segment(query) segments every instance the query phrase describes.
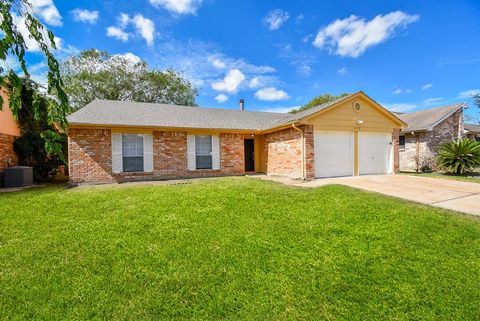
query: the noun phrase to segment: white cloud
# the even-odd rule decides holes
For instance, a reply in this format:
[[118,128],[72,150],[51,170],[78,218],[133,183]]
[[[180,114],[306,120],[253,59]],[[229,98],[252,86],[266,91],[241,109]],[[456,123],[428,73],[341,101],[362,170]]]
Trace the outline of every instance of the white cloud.
[[353,15],[342,20],[338,19],[320,30],[317,35],[313,43],[315,47],[326,49],[338,55],[343,56],[357,57],[364,53],[370,47],[376,45],[385,41],[393,36],[398,28],[404,28],[409,24],[419,20],[419,15],[410,15],[401,11],[397,11],[382,15],[378,15],[368,22],[363,18]]
[[425,85],[421,87],[421,90],[426,90],[431,88],[435,86],[434,85],[430,83],[429,84],[425,84]]
[[287,12],[280,9],[276,9],[271,11],[263,18],[263,23],[267,25],[269,30],[276,30],[280,28],[289,18],[290,16]]
[[222,69],[226,68],[226,63],[221,60],[217,58],[213,58],[211,61],[212,65],[216,68],[218,69]]
[[345,67],[340,68],[337,72],[339,73],[337,74],[344,75],[347,73],[347,68]]
[[220,81],[212,83],[212,88],[215,90],[219,91],[223,91],[231,93],[233,93],[237,92],[238,88],[245,78],[245,75],[238,69],[231,69],[227,74],[223,80],[224,81]]
[[156,7],[161,7],[172,13],[177,14],[195,14],[200,6],[204,0],[149,0],[150,4]]
[[439,103],[441,101],[443,101],[443,97],[434,97],[426,99],[423,102],[423,104],[428,105],[435,105]]
[[[258,77],[262,84],[261,86],[279,86],[280,82],[277,76],[274,74],[276,70],[270,66],[266,65],[255,65],[244,59],[225,55],[217,44],[213,43],[196,40],[183,41],[172,39],[156,43],[155,50],[147,50],[142,57],[149,62],[152,67],[160,69],[172,68],[179,71],[205,94],[215,97],[219,92],[212,88],[212,83],[218,82],[223,79],[229,70],[236,69],[240,70],[245,77],[244,81],[238,86],[238,91],[248,90],[249,81],[253,78]],[[212,63],[213,59],[217,59],[224,63],[226,67],[222,69],[216,68]]]
[[[27,48],[27,51],[32,52],[41,52],[40,48],[38,44],[35,40],[30,37],[30,33],[26,25],[25,20],[23,17],[13,14],[12,17],[14,24],[23,37]],[[57,50],[61,50],[62,46],[62,39],[55,36],[54,39]],[[52,49],[52,45],[48,37],[44,37],[44,42],[48,45],[49,49]]]
[[109,37],[113,37],[124,42],[128,41],[130,35],[129,33],[124,31],[121,28],[117,27],[111,26],[107,28],[107,36]]
[[124,28],[129,24],[130,20],[129,14],[121,13],[118,18],[118,21],[121,27]]
[[272,101],[285,100],[290,98],[286,92],[282,90],[279,90],[274,87],[269,87],[258,90],[255,94],[255,97],[260,100],[267,101]]
[[134,24],[137,31],[141,36],[143,38],[144,38],[149,46],[153,45],[154,40],[155,26],[153,21],[147,18],[140,14],[136,14],[132,20],[133,24]]
[[255,77],[251,79],[248,86],[249,88],[254,89],[260,87],[261,85],[259,77]]
[[404,91],[401,89],[397,89],[393,91],[392,94],[400,94]]
[[131,65],[133,66],[141,62],[142,61],[140,57],[130,52],[127,52],[123,54],[118,54],[113,56],[115,57],[117,56],[123,58],[130,62]]
[[395,104],[389,104],[391,105],[385,104],[381,104],[391,111],[396,112],[408,112],[414,110],[416,107],[416,105],[405,103],[399,103]]
[[31,0],[30,3],[31,3],[36,15],[37,15],[47,24],[55,26],[62,26],[62,18],[58,10],[54,4],[52,0]]
[[302,40],[304,43],[308,43],[310,40],[314,35],[313,34],[309,34],[305,36],[302,38]]
[[214,98],[217,102],[222,103],[226,102],[229,98],[227,95],[223,94],[220,94],[218,95]]
[[128,41],[132,33],[127,32],[126,29],[131,23],[135,27],[136,33],[140,35],[146,41],[149,46],[153,45],[154,41],[155,29],[155,25],[153,21],[147,18],[140,14],[136,14],[132,19],[128,14],[121,13],[118,18],[118,26],[111,26],[107,28],[107,36],[114,37],[124,42]]
[[410,93],[414,90],[410,89],[405,89],[404,92],[406,93]]
[[468,99],[475,95],[479,95],[480,93],[480,89],[473,89],[469,90],[463,91],[458,94],[458,98],[461,99]]
[[95,10],[91,11],[86,9],[77,8],[73,10],[72,9],[71,13],[75,21],[83,22],[93,24],[98,20],[99,16],[99,12]]

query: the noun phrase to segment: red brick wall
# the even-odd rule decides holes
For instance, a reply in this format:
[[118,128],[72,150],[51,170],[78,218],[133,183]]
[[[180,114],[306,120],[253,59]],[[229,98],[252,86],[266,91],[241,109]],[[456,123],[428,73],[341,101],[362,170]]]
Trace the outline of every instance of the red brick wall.
[[[302,178],[302,141],[300,132],[292,128],[282,130],[264,135],[266,164],[266,173],[269,175],[274,175],[285,176],[293,178]],[[311,134],[312,139],[313,141],[313,129]],[[313,151],[309,152],[313,155]],[[310,161],[308,166],[311,166]],[[311,145],[313,148],[313,143]]]
[[3,181],[3,177],[4,169],[10,166],[16,166],[18,163],[18,159],[13,149],[13,143],[16,137],[11,135],[0,133],[0,183],[4,182]]
[[154,175],[160,177],[164,176],[168,177],[183,176],[187,174],[187,132],[161,132],[155,131],[153,134]]
[[221,152],[220,159],[220,166],[224,173],[229,175],[234,174],[245,174],[244,156],[244,140],[242,134],[229,134],[225,133],[220,135],[220,148]]
[[100,183],[113,182],[114,180],[111,174],[111,131],[107,129],[71,129],[68,131],[69,169],[69,179],[72,184],[87,183]]
[[399,171],[400,167],[400,163],[399,146],[399,134],[400,130],[395,128],[392,134],[393,150],[394,155],[393,156],[394,163],[393,166],[394,173],[396,173]]
[[187,178],[232,175],[244,175],[244,144],[243,135],[220,133],[220,170],[198,170],[190,171],[187,167],[187,132],[164,132],[157,131],[153,132],[153,161],[154,169],[153,173],[127,173],[111,174],[111,130],[89,129],[70,129],[69,134],[69,146],[70,180],[71,184],[88,183],[103,183],[142,180],[147,180],[177,178]]

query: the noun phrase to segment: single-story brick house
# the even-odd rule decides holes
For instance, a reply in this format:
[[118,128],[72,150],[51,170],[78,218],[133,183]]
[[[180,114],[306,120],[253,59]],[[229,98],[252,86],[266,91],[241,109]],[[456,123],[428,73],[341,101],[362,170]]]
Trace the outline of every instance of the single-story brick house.
[[439,144],[464,137],[463,110],[465,103],[451,105],[408,113],[397,113],[398,117],[408,124],[408,127],[403,129],[400,133],[399,140],[400,170],[405,171],[409,171],[416,170],[424,165],[434,166],[434,158]]
[[4,101],[2,110],[0,112],[0,186],[4,185],[3,184],[3,177],[5,168],[12,166],[18,165],[18,160],[17,156],[14,151],[13,146],[14,141],[20,134],[20,130],[18,125],[13,116],[11,111],[9,107],[8,98],[7,94],[2,90],[0,90],[0,94]]
[[382,173],[392,173],[398,169],[398,132],[407,125],[394,114],[385,109],[361,91],[340,99],[294,114],[256,112],[144,103],[96,100],[69,116],[68,141],[70,184],[120,182],[124,181],[229,175],[242,175],[249,172],[255,172],[301,179],[323,177]]
[[466,137],[472,140],[479,141],[480,141],[480,124],[464,124],[465,134]]

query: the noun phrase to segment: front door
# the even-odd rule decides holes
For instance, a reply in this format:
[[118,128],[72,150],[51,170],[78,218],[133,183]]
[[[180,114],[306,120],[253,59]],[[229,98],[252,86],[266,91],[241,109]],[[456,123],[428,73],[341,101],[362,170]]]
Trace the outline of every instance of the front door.
[[254,139],[246,139],[244,140],[245,170],[247,172],[251,172],[255,170],[254,153]]

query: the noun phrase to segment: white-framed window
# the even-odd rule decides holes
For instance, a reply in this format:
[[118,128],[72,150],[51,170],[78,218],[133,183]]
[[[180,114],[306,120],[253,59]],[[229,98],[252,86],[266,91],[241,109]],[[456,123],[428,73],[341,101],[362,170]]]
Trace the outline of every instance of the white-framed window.
[[195,135],[195,145],[196,165],[196,169],[212,169],[212,135]]
[[122,134],[122,154],[123,172],[144,172],[144,157],[143,134]]
[[187,164],[189,170],[209,170],[211,169],[216,170],[220,169],[220,139],[218,135],[202,135],[189,134],[187,137],[187,157],[188,155]]
[[116,173],[145,172],[153,172],[153,138],[152,134],[120,133],[112,133],[112,172]]

